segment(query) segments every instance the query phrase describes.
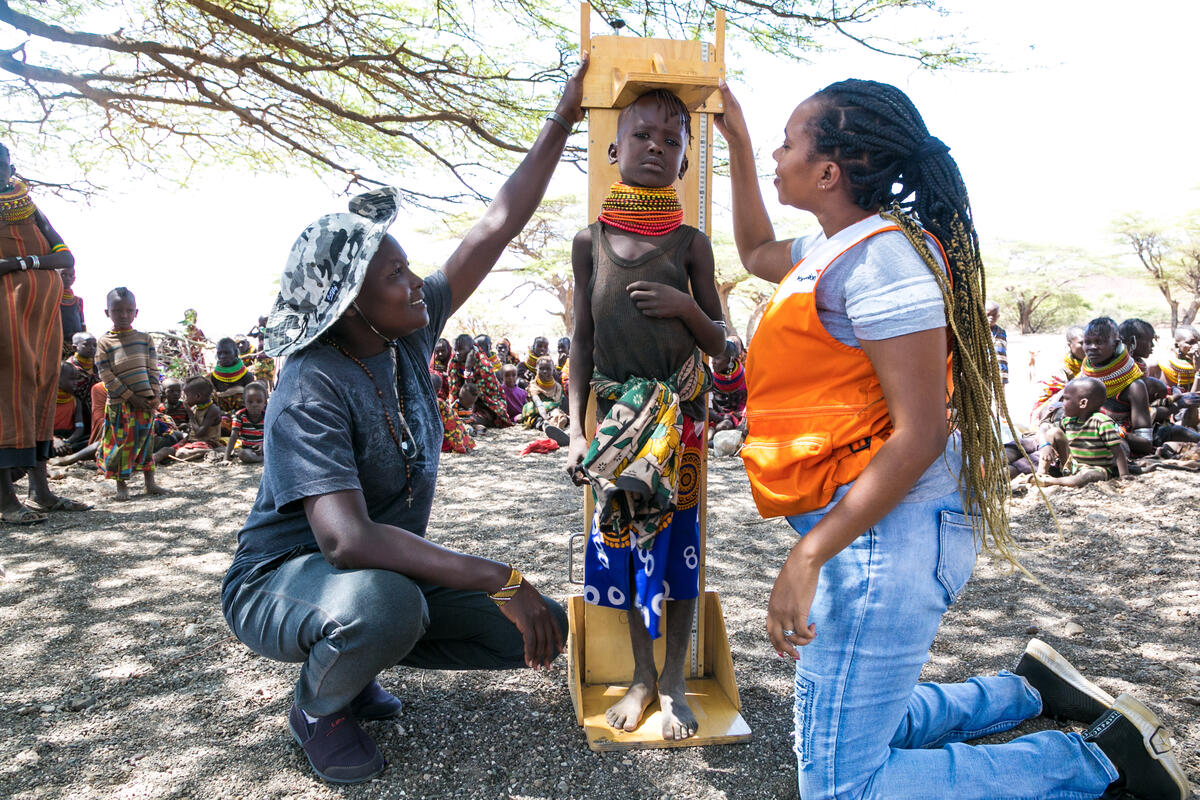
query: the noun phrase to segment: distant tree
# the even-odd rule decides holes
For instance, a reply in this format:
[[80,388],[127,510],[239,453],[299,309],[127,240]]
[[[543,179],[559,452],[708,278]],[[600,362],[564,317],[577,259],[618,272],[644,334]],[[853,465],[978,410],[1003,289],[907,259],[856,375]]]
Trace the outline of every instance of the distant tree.
[[1080,249],[1027,243],[1007,243],[995,247],[993,253],[985,254],[989,299],[1000,303],[1005,319],[1014,319],[1022,334],[1038,333],[1078,322],[1090,311],[1090,306],[1078,290],[1086,281],[1093,279],[1106,268],[1093,256]]
[[1200,212],[1193,213],[1171,223],[1152,222],[1136,214],[1125,215],[1113,222],[1113,228],[1119,239],[1130,249],[1144,269],[1151,283],[1163,296],[1170,310],[1172,331],[1181,324],[1191,325],[1200,310]]
[[739,335],[739,330],[734,320],[731,301],[735,292],[753,306],[758,302],[752,299],[766,291],[768,298],[773,288],[768,283],[749,274],[742,265],[735,246],[731,238],[725,235],[718,233],[713,236],[713,244],[716,284],[728,335]]
[[[114,161],[135,170],[186,175],[196,165],[239,163],[253,169],[275,169],[301,163],[354,184],[408,177],[403,186],[411,202],[424,203],[479,197],[494,171],[508,164],[540,128],[578,47],[575,5],[541,0],[489,3],[444,0],[434,3],[385,0],[0,0],[0,135],[27,151],[53,149],[36,163],[71,163],[82,178],[97,164]],[[898,13],[939,11],[937,0],[870,0],[848,4],[830,0],[600,0],[593,5],[600,19],[624,19],[626,33],[693,39],[711,31],[716,9],[726,10],[729,42],[802,62],[829,37],[842,37],[875,51],[895,55],[930,69],[976,63],[977,57],[951,38],[899,41],[877,33]],[[583,148],[571,148],[566,157],[583,159]]]

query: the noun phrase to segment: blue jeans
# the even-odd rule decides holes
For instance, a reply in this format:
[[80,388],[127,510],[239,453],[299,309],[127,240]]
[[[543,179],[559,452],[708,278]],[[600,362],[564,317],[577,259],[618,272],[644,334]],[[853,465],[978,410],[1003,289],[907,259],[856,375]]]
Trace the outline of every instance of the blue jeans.
[[[248,575],[227,602],[223,612],[232,632],[254,652],[277,661],[303,663],[294,696],[301,708],[315,716],[330,715],[345,707],[380,671],[398,664],[425,669],[518,669],[524,667],[524,637],[485,593],[451,589],[420,583],[398,573],[380,569],[339,570],[330,565],[318,551],[293,557],[274,568]],[[543,598],[566,639],[566,613],[557,602]]]
[[[803,800],[896,798],[1041,800],[1097,798],[1119,774],[1097,745],[1083,741],[1081,735],[1045,730],[1001,745],[971,746],[960,742],[1009,729],[1041,712],[1041,697],[1020,677],[1008,672],[955,684],[917,683],[940,620],[968,581],[978,551],[970,524],[957,492],[935,500],[901,504],[823,567],[810,615],[818,634],[796,663],[795,744]],[[826,508],[787,519],[798,534],[805,535],[850,488],[842,486]]]

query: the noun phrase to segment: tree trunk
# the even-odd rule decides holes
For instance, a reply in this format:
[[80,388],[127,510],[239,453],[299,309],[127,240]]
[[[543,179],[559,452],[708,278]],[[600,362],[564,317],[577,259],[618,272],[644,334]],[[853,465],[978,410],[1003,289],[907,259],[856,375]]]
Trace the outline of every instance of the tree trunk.
[[738,330],[732,318],[729,305],[729,299],[732,292],[737,285],[735,282],[718,283],[717,290],[722,312],[726,327],[726,332],[727,336],[738,335]]

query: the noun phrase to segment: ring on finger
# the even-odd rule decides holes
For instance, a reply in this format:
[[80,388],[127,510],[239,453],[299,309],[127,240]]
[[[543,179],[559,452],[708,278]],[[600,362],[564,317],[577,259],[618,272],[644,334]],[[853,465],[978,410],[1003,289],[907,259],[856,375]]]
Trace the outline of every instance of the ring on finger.
[[797,636],[797,631],[789,629],[784,629],[781,634],[785,637]]

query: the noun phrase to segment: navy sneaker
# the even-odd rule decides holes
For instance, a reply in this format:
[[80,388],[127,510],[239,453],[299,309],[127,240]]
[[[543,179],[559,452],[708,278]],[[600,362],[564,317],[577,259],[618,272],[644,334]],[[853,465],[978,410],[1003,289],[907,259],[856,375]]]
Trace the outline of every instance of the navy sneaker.
[[358,720],[383,720],[398,716],[402,710],[402,702],[397,698],[382,688],[376,680],[373,680],[352,700],[347,708]]
[[569,446],[570,442],[570,437],[568,433],[557,426],[551,424],[547,424],[542,428],[545,435],[560,446]]
[[1088,723],[1093,722],[1110,709],[1114,701],[1113,697],[1084,677],[1064,657],[1043,641],[1033,638],[1030,642],[1013,672],[1025,678],[1041,697],[1043,704],[1042,716]]
[[383,771],[386,763],[373,740],[347,710],[319,718],[310,724],[299,706],[293,702],[289,715],[289,725],[294,737],[302,748],[311,766],[318,776],[331,783],[348,784],[366,781]]
[[1120,789],[1143,800],[1185,800],[1190,794],[1189,781],[1171,752],[1170,734],[1153,712],[1128,694],[1121,694],[1114,700],[1113,707],[1097,720],[1083,735],[1084,740],[1097,744],[1119,772],[1119,779],[1109,786],[1110,791]]

